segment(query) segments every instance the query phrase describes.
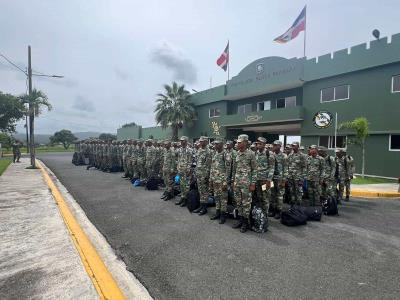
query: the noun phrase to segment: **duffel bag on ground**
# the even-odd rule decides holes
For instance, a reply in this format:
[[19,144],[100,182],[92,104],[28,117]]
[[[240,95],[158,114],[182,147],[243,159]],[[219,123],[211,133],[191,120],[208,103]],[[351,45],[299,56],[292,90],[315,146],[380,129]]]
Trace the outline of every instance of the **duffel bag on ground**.
[[200,198],[199,193],[197,189],[193,189],[188,192],[186,201],[186,205],[189,211],[191,212],[196,209],[200,206]]
[[301,209],[306,216],[308,221],[320,221],[322,217],[322,207],[318,206],[314,206],[304,207],[300,206],[299,209]]
[[281,223],[288,226],[296,226],[303,225],[307,224],[307,216],[300,208],[296,207],[290,207],[290,208],[281,212]]
[[325,215],[338,215],[338,206],[336,197],[330,197],[330,196],[325,199],[321,199],[321,201],[323,205],[323,210]]
[[157,178],[151,177],[147,180],[146,185],[146,189],[149,190],[158,190],[158,182],[159,182]]

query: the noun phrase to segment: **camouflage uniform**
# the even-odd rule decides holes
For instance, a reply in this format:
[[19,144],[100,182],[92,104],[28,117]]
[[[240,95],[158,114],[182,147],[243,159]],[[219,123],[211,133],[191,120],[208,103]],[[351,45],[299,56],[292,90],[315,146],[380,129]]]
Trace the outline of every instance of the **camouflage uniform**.
[[282,210],[283,206],[283,197],[285,192],[285,188],[284,183],[287,179],[288,174],[287,163],[287,155],[282,152],[277,153],[279,154],[275,153],[275,167],[273,179],[274,186],[271,191],[271,208],[278,212]]
[[146,147],[145,163],[146,173],[147,178],[153,177],[157,176],[156,175],[157,170],[155,170],[155,166],[157,157],[157,149],[151,144]]
[[291,204],[301,205],[303,193],[303,182],[306,177],[307,163],[306,156],[299,151],[298,153],[293,152],[289,154],[287,159],[288,165],[288,185],[290,193],[290,198]]
[[193,161],[193,154],[192,149],[186,146],[187,147],[183,147],[179,148],[178,153],[177,166],[177,170],[180,176],[181,199],[186,199],[187,197],[187,193],[189,192],[191,180],[191,168]]
[[339,185],[339,199],[343,199],[344,188],[345,189],[346,187],[346,198],[348,199],[350,195],[351,190],[350,189],[350,183],[354,173],[354,160],[351,156],[345,155],[344,154],[341,158],[337,157],[336,158],[336,178]]
[[262,152],[258,151],[256,152],[257,170],[257,175],[256,192],[257,198],[261,205],[262,210],[267,214],[269,209],[269,205],[271,196],[271,190],[268,186],[264,191],[262,187],[267,181],[272,182],[273,177],[275,169],[275,157],[274,153],[264,149]]
[[146,153],[146,148],[141,144],[143,143],[139,143],[136,150],[136,156],[137,158],[136,167],[134,170],[134,178],[146,179],[145,165]]
[[322,189],[321,194],[323,198],[327,198],[329,196],[334,197],[336,194],[336,186],[335,179],[336,163],[334,157],[328,155],[322,159],[324,159],[324,173]]
[[321,206],[320,195],[321,197],[321,180],[325,177],[324,168],[324,159],[318,155],[314,157],[310,155],[307,161],[307,182],[308,186],[309,202],[311,206]]
[[216,209],[220,211],[221,214],[225,213],[227,209],[228,194],[227,193],[227,187],[230,174],[230,170],[227,166],[226,161],[226,152],[222,151],[221,152],[215,151],[212,157],[211,163],[210,178],[210,191],[213,191],[216,203]]
[[232,178],[234,179],[234,196],[238,211],[238,215],[248,220],[250,213],[252,201],[252,194],[249,190],[249,186],[252,184],[256,184],[257,174],[257,164],[254,151],[248,150],[237,152],[233,166],[233,174]]
[[200,194],[200,203],[205,205],[208,201],[209,191],[210,165],[211,167],[211,152],[206,146],[205,149],[201,148],[197,151],[196,164],[196,176],[199,194]]
[[173,175],[175,174],[176,170],[176,163],[174,150],[172,148],[168,149],[164,149],[162,168],[163,173],[163,177],[166,188],[165,189],[168,194],[173,195],[174,191],[174,180]]

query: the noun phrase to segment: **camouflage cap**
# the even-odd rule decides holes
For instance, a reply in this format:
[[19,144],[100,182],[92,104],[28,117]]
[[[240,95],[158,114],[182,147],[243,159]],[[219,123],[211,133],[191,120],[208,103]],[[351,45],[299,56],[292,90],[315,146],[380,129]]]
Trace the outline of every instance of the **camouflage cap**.
[[304,146],[300,146],[299,148],[300,150],[304,150],[305,149]]
[[291,145],[287,144],[285,147],[285,149],[292,149]]
[[258,137],[256,143],[265,143],[268,141],[263,137]]
[[279,140],[275,140],[273,143],[273,145],[278,145],[282,146],[282,142]]
[[233,144],[233,141],[229,140],[228,141],[227,139],[226,144]]
[[216,139],[212,142],[215,144],[220,144],[224,142],[220,139]]
[[240,142],[248,141],[249,139],[248,135],[246,134],[241,134],[240,136],[239,134],[237,141]]
[[319,148],[315,145],[312,145],[308,148],[311,149],[317,149]]
[[300,145],[298,141],[295,141],[291,143],[292,146],[295,145],[299,146]]
[[208,137],[204,136],[200,136],[201,137],[197,140],[200,142],[209,140],[208,139]]
[[181,136],[180,141],[188,141],[188,137],[186,136]]

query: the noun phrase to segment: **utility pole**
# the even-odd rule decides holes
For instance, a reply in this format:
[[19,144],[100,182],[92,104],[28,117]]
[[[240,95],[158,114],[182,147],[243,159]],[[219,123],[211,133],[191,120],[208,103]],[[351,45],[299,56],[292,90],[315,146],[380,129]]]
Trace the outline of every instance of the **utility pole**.
[[28,114],[26,114],[25,117],[25,121],[26,121],[25,125],[26,133],[26,145],[27,153],[30,153],[29,148],[30,144],[29,146],[29,137],[28,133],[29,135],[28,130],[29,130],[28,121]]
[[[33,104],[30,100],[29,107],[29,135],[30,139],[29,140],[30,143],[29,147],[30,149],[31,167],[35,168],[35,158],[34,137],[34,109],[35,109]],[[29,98],[32,94],[32,77],[31,56],[31,48],[32,47],[28,46],[28,88],[29,94],[28,92]]]

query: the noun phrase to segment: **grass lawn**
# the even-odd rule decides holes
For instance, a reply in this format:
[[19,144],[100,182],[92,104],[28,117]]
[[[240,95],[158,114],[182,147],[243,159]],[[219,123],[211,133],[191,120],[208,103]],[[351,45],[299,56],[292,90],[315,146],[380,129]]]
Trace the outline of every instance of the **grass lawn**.
[[[55,146],[40,146],[36,147],[36,153],[51,152],[73,152],[75,147],[71,146],[67,149],[64,149],[64,147],[59,145]],[[12,150],[11,149],[9,150],[3,149],[3,153],[6,154],[12,154]],[[22,147],[21,149],[20,147],[21,153],[27,153],[27,151],[26,147]]]
[[351,183],[354,184],[370,184],[389,183],[396,183],[399,181],[395,180],[387,179],[383,178],[367,177],[362,178],[361,176],[358,176],[352,180]]
[[1,176],[3,172],[4,172],[11,162],[11,159],[3,158],[5,159],[0,159],[0,176]]

